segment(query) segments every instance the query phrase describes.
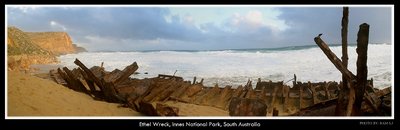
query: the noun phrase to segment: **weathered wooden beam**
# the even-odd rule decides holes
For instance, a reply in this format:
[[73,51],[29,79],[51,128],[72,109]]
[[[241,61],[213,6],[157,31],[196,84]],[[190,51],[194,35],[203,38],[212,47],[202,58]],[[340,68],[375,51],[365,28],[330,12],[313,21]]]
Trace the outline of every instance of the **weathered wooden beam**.
[[244,87],[240,85],[240,86],[237,87],[234,91],[232,95],[232,97],[241,97],[239,96],[243,93]]
[[[348,44],[347,40],[348,32],[348,20],[349,8],[347,7],[343,7],[343,12],[342,21],[341,25],[342,25],[341,33],[342,41],[342,62],[344,67],[347,68],[348,64],[348,55],[347,48]],[[344,85],[347,85],[347,79],[343,76],[342,75],[342,80]]]
[[284,94],[285,96],[283,104],[283,109],[281,110],[287,111],[284,109],[288,107],[288,103],[290,96],[289,98],[290,90],[290,89],[287,85],[285,88],[284,86],[285,93]]
[[291,116],[334,116],[335,111],[334,104],[335,106],[338,101],[337,100],[337,98],[333,98],[335,99],[327,100],[323,102],[318,103],[311,106],[309,106],[299,110],[299,111],[295,113],[290,115]]
[[126,69],[122,70],[123,74],[115,81],[112,83],[117,84],[125,80],[131,75],[138,69],[138,66],[136,62],[133,63],[125,68]]
[[[348,115],[346,111],[346,109],[350,107],[349,102],[350,104],[349,100],[353,100],[349,98],[351,89],[351,85],[349,82],[348,78],[345,77],[345,75],[342,75],[342,83],[338,97],[338,102],[335,109],[335,114],[339,116]],[[341,33],[342,41],[342,63],[345,68],[347,68],[348,63],[347,44],[347,37],[348,31],[347,33],[348,27],[348,11],[349,13],[348,7],[343,7],[343,13],[341,25],[342,25]]]
[[272,114],[274,116],[278,116],[279,114],[279,112],[274,106]]
[[359,26],[359,31],[357,37],[358,35],[357,42],[357,49],[356,49],[358,54],[357,65],[357,82],[355,90],[355,98],[354,107],[353,107],[356,111],[361,109],[361,105],[363,100],[365,90],[367,83],[368,68],[367,67],[367,57],[369,34],[369,25],[366,23],[364,23]]
[[74,89],[77,91],[85,93],[89,95],[90,95],[90,94],[79,79],[78,80],[77,76],[72,73],[67,67],[63,67],[63,69],[70,78]]
[[51,79],[52,77],[53,79],[56,83],[61,84],[66,86],[67,84],[65,80],[59,75],[61,74],[58,74],[56,70],[53,69],[49,71]]
[[57,70],[61,77],[62,78],[66,81],[67,84],[66,85],[68,88],[73,89],[72,86],[71,79],[66,75],[64,71],[62,71],[59,67]]
[[233,90],[231,88],[233,87],[231,86],[226,86],[222,91],[216,103],[216,107],[226,110],[228,106],[229,101],[233,95],[232,96]]
[[193,85],[196,84],[196,75],[193,79],[193,84],[192,82]]
[[270,112],[273,110],[271,109],[276,107],[274,107],[277,93],[277,91],[279,87],[280,86],[272,86],[274,87],[273,92],[271,96],[272,96],[270,103],[268,107],[270,108]]
[[229,115],[232,116],[266,116],[267,105],[264,103],[263,103],[261,99],[251,99],[243,98],[233,97],[229,105]]
[[341,60],[331,51],[329,47],[320,37],[321,36],[318,36],[314,38],[314,40],[316,43],[318,45],[328,58],[334,65],[342,74],[346,79],[350,79],[350,81],[354,82],[356,81],[351,81],[356,79],[354,74],[347,69],[343,64]]
[[316,95],[315,86],[312,86],[310,80],[308,83],[308,88],[311,90],[312,94],[313,104],[317,104],[318,102],[317,96]]
[[326,83],[325,81],[324,87],[325,95],[328,101],[331,97],[329,89],[330,82]]
[[302,109],[303,106],[302,105],[303,89],[303,87],[301,84],[299,87],[299,109]]
[[92,93],[96,91],[94,84],[94,82],[90,79],[92,78],[89,78],[87,74],[80,68],[78,68],[79,72],[81,73],[89,87],[89,88]]
[[369,93],[365,93],[365,97],[364,95],[365,99],[365,101],[374,111],[376,113],[379,115],[381,115],[381,113],[373,100],[370,94]]
[[77,59],[75,59],[74,63],[79,66],[79,67],[83,69],[83,70],[91,80],[95,82],[100,89],[100,91],[103,91],[103,85],[101,81],[85,66],[82,62]]

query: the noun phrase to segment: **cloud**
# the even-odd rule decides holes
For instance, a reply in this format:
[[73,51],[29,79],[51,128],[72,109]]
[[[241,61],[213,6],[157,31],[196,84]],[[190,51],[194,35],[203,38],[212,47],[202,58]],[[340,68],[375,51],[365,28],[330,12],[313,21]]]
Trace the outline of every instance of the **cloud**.
[[11,7],[14,8],[21,10],[23,13],[29,13],[27,12],[33,11],[39,7],[33,6],[17,6],[15,7]]
[[[168,49],[172,50],[223,49],[248,48],[264,48],[279,47],[297,45],[308,45],[313,44],[313,37],[320,33],[324,33],[323,38],[330,43],[340,43],[340,23],[342,12],[342,8],[307,8],[295,7],[271,8],[267,7],[261,8],[193,8],[192,12],[186,10],[192,10],[192,8],[186,8],[175,11],[179,8],[141,7],[70,7],[66,8],[60,7],[41,7],[33,9],[14,8],[8,8],[7,22],[9,26],[16,26],[25,31],[65,31],[70,34],[73,42],[78,43],[85,47],[90,51],[107,50],[150,50],[159,49],[163,50]],[[360,22],[368,22],[371,26],[371,42],[385,42],[391,39],[390,31],[391,27],[390,20],[390,8],[350,8],[349,41],[355,41],[355,36]]]
[[67,28],[65,26],[54,21],[50,21],[50,26],[57,29],[58,28],[62,29],[63,31],[67,31]]

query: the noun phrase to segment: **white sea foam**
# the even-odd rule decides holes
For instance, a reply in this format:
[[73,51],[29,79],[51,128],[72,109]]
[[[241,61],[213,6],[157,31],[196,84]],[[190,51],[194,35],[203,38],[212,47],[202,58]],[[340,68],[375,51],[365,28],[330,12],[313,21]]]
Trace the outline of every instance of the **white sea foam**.
[[[222,51],[199,51],[195,52],[165,51],[143,52],[90,52],[75,54],[71,54],[60,56],[61,64],[72,68],[77,67],[73,62],[76,57],[89,67],[96,65],[98,66],[103,62],[106,70],[111,71],[116,68],[121,70],[126,66],[136,61],[139,66],[138,70],[141,74],[132,76],[136,78],[154,77],[160,74],[172,74],[177,70],[176,76],[181,76],[186,80],[192,80],[195,75],[199,79],[204,78],[205,85],[212,86],[217,82],[220,86],[231,85],[235,87],[239,85],[244,85],[248,79],[253,80],[254,86],[257,79],[277,81],[287,81],[293,78],[293,74],[297,74],[297,80],[305,82],[309,81],[313,82],[328,81],[341,81],[341,74],[317,46],[308,49],[292,50],[268,51],[263,50],[257,51],[234,51],[230,50]],[[383,88],[391,86],[392,78],[392,72],[391,67],[393,66],[391,49],[392,45],[388,44],[370,44],[368,48],[368,78],[374,78],[374,87]],[[355,46],[348,47],[349,61],[348,69],[356,75],[356,62],[357,56]],[[330,49],[341,58],[341,46],[335,46]],[[289,81],[288,85],[293,84]],[[148,72],[148,74],[143,73]]]

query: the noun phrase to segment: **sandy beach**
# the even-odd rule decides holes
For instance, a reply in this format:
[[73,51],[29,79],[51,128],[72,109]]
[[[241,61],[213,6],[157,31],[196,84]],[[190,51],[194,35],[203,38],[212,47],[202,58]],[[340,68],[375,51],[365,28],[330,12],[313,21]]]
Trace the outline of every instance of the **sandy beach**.
[[119,104],[103,102],[94,100],[89,96],[85,94],[76,92],[63,86],[49,80],[26,74],[15,71],[8,71],[8,76],[7,83],[8,89],[7,93],[8,99],[7,107],[8,111],[7,112],[8,116],[140,116],[141,114],[128,108],[119,107]]
[[[48,79],[43,79],[47,75],[46,73],[38,74],[29,74],[16,71],[8,71],[7,84],[8,88],[7,93],[8,100],[7,107],[7,112],[8,116],[125,116],[123,117],[132,116],[145,116],[140,113],[133,110],[131,108],[121,107],[121,104],[109,103],[102,101],[97,101],[93,99],[88,95],[74,91],[64,86],[58,84]],[[165,104],[179,108],[179,116],[229,116],[227,111],[208,106],[203,106],[178,102],[168,101]],[[51,68],[51,66],[47,66],[46,68]]]

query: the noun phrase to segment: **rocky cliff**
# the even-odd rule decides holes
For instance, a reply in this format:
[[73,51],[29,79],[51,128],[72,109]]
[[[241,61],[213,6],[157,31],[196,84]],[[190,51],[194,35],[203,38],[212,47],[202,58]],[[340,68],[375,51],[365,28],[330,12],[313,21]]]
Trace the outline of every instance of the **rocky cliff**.
[[57,63],[58,61],[56,57],[53,53],[42,48],[33,42],[27,34],[19,29],[15,27],[9,27],[7,31],[8,31],[7,40],[7,44],[8,68],[11,70],[25,70],[29,69],[31,64],[42,64]]
[[19,29],[15,27],[9,27],[8,30],[7,51],[8,55],[19,55],[23,54],[38,55],[51,55],[51,52],[48,51],[42,48],[33,42],[27,34]]
[[31,38],[31,40],[42,48],[51,52],[54,54],[59,55],[72,53],[76,53],[80,51],[78,47],[74,44],[72,44],[72,41],[69,35],[65,32],[29,32],[25,33]]

